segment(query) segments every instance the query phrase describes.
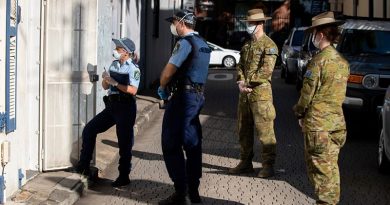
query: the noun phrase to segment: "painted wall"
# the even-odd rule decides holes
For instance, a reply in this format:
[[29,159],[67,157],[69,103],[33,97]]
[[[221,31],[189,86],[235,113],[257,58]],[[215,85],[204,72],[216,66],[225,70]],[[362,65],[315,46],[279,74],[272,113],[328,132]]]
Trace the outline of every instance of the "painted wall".
[[[19,5],[22,9],[21,17],[21,21],[19,25],[18,33],[17,56],[18,54],[17,81],[17,127],[16,131],[8,134],[0,133],[0,143],[6,140],[10,141],[10,163],[5,167],[6,193],[8,197],[18,189],[19,181],[18,172],[19,168],[26,177],[26,170],[38,170],[38,158],[39,114],[39,60],[40,32],[40,0],[19,0]],[[1,50],[0,55],[1,62],[0,63],[1,74],[0,81],[4,82],[5,71],[4,58],[4,39],[1,39],[0,46]],[[1,86],[0,95],[0,112],[4,112],[4,99],[5,93],[4,86]],[[5,22],[5,2],[1,0],[0,7],[0,18],[1,22]],[[1,23],[0,38],[4,36],[5,29],[3,23]],[[25,176],[20,183],[24,184],[26,180]]]

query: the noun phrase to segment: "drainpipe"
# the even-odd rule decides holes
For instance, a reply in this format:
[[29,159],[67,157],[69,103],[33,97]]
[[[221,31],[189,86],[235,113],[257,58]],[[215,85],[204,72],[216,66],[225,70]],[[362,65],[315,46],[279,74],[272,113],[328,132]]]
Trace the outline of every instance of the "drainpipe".
[[357,12],[358,0],[354,0],[353,3],[353,16],[356,17],[357,16]]
[[125,37],[125,30],[126,26],[125,26],[126,21],[125,20],[126,16],[127,0],[122,0],[121,5],[121,17],[120,30],[121,32],[120,36],[121,38]]
[[45,31],[46,9],[46,0],[42,0],[41,2],[41,6],[40,27],[40,44],[39,71],[39,99],[38,97],[39,103],[39,129],[38,133],[39,137],[38,148],[38,166],[39,172],[42,172],[43,170],[44,151],[43,148],[44,123],[44,72],[45,66],[44,68],[45,56],[45,36],[46,32]]
[[387,18],[387,0],[383,0],[383,18]]

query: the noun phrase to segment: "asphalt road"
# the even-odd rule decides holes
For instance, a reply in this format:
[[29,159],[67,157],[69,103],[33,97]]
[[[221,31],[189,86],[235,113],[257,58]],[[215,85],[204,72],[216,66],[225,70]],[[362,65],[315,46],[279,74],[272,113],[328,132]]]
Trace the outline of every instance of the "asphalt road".
[[[280,77],[279,69],[275,71],[273,81],[274,102],[278,116],[275,121],[275,131],[278,143],[276,165],[277,173],[275,177],[266,180],[257,178],[256,173],[247,175],[236,176],[227,174],[227,169],[237,164],[239,157],[239,148],[236,130],[236,116],[238,92],[235,82],[235,70],[214,69],[209,71],[209,78],[206,89],[206,103],[202,112],[203,140],[203,175],[200,190],[204,204],[314,204],[313,189],[308,181],[303,156],[303,140],[301,132],[292,111],[292,107],[299,99],[294,85],[287,85]],[[133,167],[130,176],[132,182],[128,187],[119,190],[111,188],[109,184],[117,175],[115,163],[102,173],[102,179],[92,186],[85,196],[76,204],[153,204],[173,192],[172,184],[168,176],[162,159],[160,143],[161,121],[162,111],[158,118],[153,120],[149,129],[137,136],[133,152]],[[367,132],[356,136],[350,135],[340,154],[341,190],[341,204],[361,205],[374,204],[382,205],[390,204],[390,177],[378,173],[376,163],[377,141],[374,134]],[[258,141],[255,146],[255,152],[254,165],[257,172],[261,166],[261,162]],[[353,128],[361,128],[365,124],[356,124]]]

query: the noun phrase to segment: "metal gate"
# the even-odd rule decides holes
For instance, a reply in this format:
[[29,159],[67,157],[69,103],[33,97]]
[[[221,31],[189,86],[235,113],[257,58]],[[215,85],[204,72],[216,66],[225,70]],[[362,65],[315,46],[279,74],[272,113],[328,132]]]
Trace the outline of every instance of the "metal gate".
[[69,167],[78,161],[81,142],[81,133],[86,123],[95,115],[96,95],[96,66],[96,58],[97,42],[96,38],[97,6],[96,0],[46,0],[43,5],[44,11],[43,26],[44,24],[43,48],[44,74],[43,97],[43,137],[42,164],[43,170],[59,169]]

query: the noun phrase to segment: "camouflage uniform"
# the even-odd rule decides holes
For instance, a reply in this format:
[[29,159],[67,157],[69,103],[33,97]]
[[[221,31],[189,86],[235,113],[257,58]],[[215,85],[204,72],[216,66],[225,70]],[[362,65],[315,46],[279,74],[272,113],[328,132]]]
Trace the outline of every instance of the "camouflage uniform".
[[240,155],[242,161],[251,161],[253,157],[253,145],[254,141],[253,132],[255,127],[257,135],[262,145],[262,153],[263,165],[273,165],[275,160],[275,156],[276,140],[274,132],[274,126],[273,122],[276,116],[272,99],[271,78],[278,52],[277,47],[273,41],[269,37],[264,34],[260,39],[247,42],[242,48],[240,61],[237,66],[238,74],[237,81],[243,81],[252,89],[252,93],[240,93],[238,107],[238,123],[239,141],[241,146]]
[[308,69],[305,75],[301,96],[298,102],[294,107],[294,111],[297,117],[302,119],[305,147],[305,157],[309,179],[315,188],[315,192],[318,197],[317,204],[337,204],[340,197],[340,181],[338,165],[338,154],[346,139],[346,127],[342,108],[342,104],[345,98],[347,82],[349,75],[349,64],[332,46],[328,46],[319,53],[315,55],[308,65]]

